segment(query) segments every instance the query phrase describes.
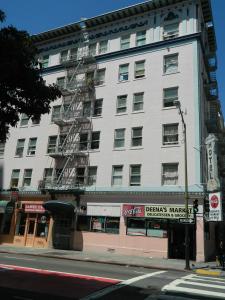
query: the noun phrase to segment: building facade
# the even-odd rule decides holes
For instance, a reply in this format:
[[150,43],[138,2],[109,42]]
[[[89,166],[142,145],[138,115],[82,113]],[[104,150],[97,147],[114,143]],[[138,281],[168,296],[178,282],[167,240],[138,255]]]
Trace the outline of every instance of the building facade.
[[[161,1],[153,0],[35,35],[33,39],[39,49],[42,75],[47,84],[58,84],[62,91],[62,97],[53,103],[51,113],[42,116],[40,120],[29,120],[25,114],[16,128],[12,128],[7,143],[1,146],[0,159],[2,179],[1,209],[1,242],[34,247],[53,247],[65,249],[90,250],[101,252],[106,251],[125,254],[167,258],[184,258],[184,225],[181,220],[185,218],[185,171],[183,124],[175,102],[180,103],[187,130],[188,189],[189,217],[194,223],[189,225],[190,258],[198,261],[212,258],[216,254],[217,232],[225,227],[222,221],[209,219],[209,193],[217,192],[223,200],[223,140],[224,128],[216,81],[216,42],[210,0],[181,0]],[[215,139],[214,173],[211,178],[206,141],[209,135]],[[193,203],[197,199],[199,211],[194,215]]]

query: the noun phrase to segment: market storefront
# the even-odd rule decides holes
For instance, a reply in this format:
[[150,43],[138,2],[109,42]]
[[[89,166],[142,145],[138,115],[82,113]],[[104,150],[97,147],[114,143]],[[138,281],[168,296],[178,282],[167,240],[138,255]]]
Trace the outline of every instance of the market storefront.
[[14,239],[14,244],[17,245],[31,247],[39,247],[43,248],[48,247],[51,234],[50,235],[52,225],[52,221],[48,212],[43,208],[42,203],[21,203],[21,209],[18,210],[16,218],[16,223]]

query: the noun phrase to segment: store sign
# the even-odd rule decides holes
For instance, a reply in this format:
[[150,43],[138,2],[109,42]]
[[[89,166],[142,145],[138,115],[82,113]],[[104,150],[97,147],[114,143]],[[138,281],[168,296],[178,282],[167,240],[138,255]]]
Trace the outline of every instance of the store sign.
[[123,205],[122,215],[125,217],[144,217],[145,215],[145,206],[143,205]]
[[[145,217],[156,218],[165,219],[163,218],[170,219],[176,219],[185,218],[186,216],[185,208],[183,204],[183,206],[173,205],[148,205],[150,206],[145,206]],[[191,206],[189,206],[188,211],[188,216],[189,218],[193,218],[193,207]]]
[[43,208],[42,204],[25,204],[25,212],[28,213],[44,213],[45,211],[44,206]]
[[217,193],[210,193],[209,196],[209,220],[207,221],[222,221],[222,206],[221,193],[219,192]]
[[218,176],[218,164],[217,149],[216,145],[218,140],[214,134],[210,134],[205,140],[206,147],[207,151],[208,167],[208,173],[207,190],[211,192],[215,191],[220,189],[220,184]]

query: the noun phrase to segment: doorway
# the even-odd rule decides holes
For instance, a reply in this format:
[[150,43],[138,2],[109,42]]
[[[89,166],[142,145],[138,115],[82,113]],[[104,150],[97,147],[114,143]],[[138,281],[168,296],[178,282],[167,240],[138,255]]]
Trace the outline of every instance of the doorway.
[[35,234],[36,230],[36,219],[34,218],[29,218],[27,221],[27,229],[25,241],[25,246],[32,247],[34,243]]

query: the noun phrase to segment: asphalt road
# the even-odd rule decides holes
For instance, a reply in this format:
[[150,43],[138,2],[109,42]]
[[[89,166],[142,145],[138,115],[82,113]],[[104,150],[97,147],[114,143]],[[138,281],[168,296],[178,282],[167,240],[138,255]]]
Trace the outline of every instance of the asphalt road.
[[73,299],[92,300],[90,299],[124,300],[128,299],[137,300],[147,299],[154,300],[162,300],[213,299],[225,299],[225,278],[209,278],[183,272],[132,267],[97,263],[83,262],[71,260],[41,257],[17,254],[9,254],[1,253],[0,260],[0,291],[1,299],[20,299],[29,300],[60,299],[64,300]]

